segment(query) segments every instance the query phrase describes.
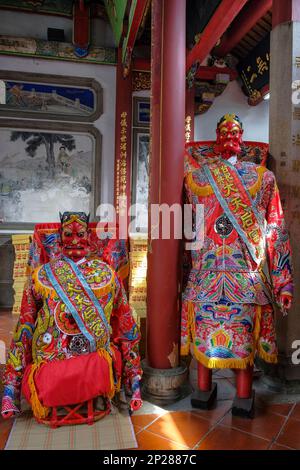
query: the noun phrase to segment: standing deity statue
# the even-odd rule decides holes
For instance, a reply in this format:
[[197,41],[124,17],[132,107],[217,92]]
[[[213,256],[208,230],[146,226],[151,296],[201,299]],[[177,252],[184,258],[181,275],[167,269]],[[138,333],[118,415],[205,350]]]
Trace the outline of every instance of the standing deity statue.
[[[64,407],[77,406],[75,415],[78,423],[90,423],[102,417],[111,410],[111,401],[123,386],[131,394],[130,407],[132,411],[138,409],[142,404],[139,384],[142,373],[138,348],[140,334],[132,315],[121,279],[111,266],[98,257],[90,253],[90,236],[88,216],[82,212],[65,212],[61,217],[60,239],[61,253],[46,264],[42,264],[35,269],[24,289],[20,317],[15,329],[3,378],[4,388],[2,404],[2,417],[7,418],[20,413],[20,396],[22,392],[32,409],[34,415],[38,421],[55,427],[64,424],[70,424],[70,420],[66,418],[59,420],[60,410]],[[83,405],[83,414],[79,417],[79,404]]]
[[183,295],[182,324],[182,355],[188,355],[193,342],[192,353],[198,364],[198,389],[192,397],[193,407],[208,408],[216,398],[217,388],[212,382],[212,368],[226,368],[235,369],[237,394],[233,404],[233,414],[252,418],[254,411],[254,393],[252,389],[253,367],[256,354],[266,362],[273,363],[277,362],[277,351],[273,304],[277,305],[285,315],[291,304],[293,287],[292,283],[291,252],[288,234],[285,224],[277,185],[274,174],[265,167],[240,159],[243,129],[240,119],[235,114],[227,114],[219,120],[217,127],[217,138],[213,155],[203,158],[196,143],[189,147],[189,155],[198,158],[198,167],[188,172],[185,178],[185,187],[187,199],[195,215],[198,204],[204,207],[204,240],[202,248],[191,251],[191,268]]

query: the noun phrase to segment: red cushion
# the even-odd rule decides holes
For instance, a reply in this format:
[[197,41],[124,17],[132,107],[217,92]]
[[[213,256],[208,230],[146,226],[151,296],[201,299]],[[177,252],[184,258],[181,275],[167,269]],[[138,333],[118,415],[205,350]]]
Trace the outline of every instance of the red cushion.
[[[108,394],[111,388],[109,365],[105,358],[98,356],[100,355],[96,352],[84,355],[69,359],[53,361],[42,365],[35,374],[34,378],[35,384],[39,399],[44,406],[50,407],[70,405],[83,402],[95,397]],[[30,392],[28,384],[28,379],[31,365],[25,371],[22,387],[23,394],[30,403]]]

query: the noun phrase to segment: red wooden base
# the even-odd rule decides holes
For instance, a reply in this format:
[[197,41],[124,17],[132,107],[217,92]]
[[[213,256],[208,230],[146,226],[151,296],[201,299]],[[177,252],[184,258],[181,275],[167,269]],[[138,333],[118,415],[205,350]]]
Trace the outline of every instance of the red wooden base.
[[[237,398],[250,398],[252,395],[253,370],[253,366],[249,366],[245,369],[235,369],[236,378],[236,382]],[[210,369],[198,362],[198,386],[199,390],[207,392],[211,390],[212,384],[212,369]]]
[[199,390],[204,391],[210,391],[212,386],[212,369],[210,369],[206,367],[199,362],[198,363],[198,384]]
[[50,414],[47,418],[43,419],[35,418],[40,423],[48,425],[53,428],[56,428],[61,426],[77,424],[88,424],[90,425],[99,420],[105,416],[110,413],[110,405],[108,400],[106,410],[99,411],[94,408],[94,400],[92,399],[85,402],[78,404],[70,406],[59,407],[55,407],[51,408]]
[[251,398],[252,394],[253,371],[253,366],[249,366],[245,369],[239,369],[235,370],[236,376],[236,385],[237,397],[240,398],[247,398],[245,399]]

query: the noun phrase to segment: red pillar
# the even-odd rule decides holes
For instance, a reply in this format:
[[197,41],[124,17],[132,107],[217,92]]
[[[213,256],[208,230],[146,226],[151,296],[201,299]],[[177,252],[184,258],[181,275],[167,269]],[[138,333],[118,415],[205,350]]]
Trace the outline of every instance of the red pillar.
[[194,127],[195,105],[195,87],[193,86],[191,87],[186,89],[186,103],[185,124],[185,140],[186,142],[190,142],[194,141]]
[[115,172],[114,183],[115,193],[114,202],[117,214],[119,213],[119,204],[118,197],[127,195],[128,207],[130,203],[130,186],[131,164],[131,134],[132,112],[132,77],[131,70],[125,79],[123,75],[122,56],[122,52],[119,47],[118,54],[118,58],[116,84],[116,104],[115,139]]
[[[186,53],[185,34],[185,16],[186,2],[182,0],[152,0],[152,28],[151,73],[152,77],[151,100],[151,137],[152,135],[150,166],[150,204],[161,204],[165,203],[170,206],[175,203],[181,204],[183,181],[183,164],[185,121],[185,57]],[[151,226],[149,223],[149,244],[147,286],[147,360],[149,367],[157,369],[169,369],[178,367],[179,345],[181,246],[181,240],[175,240],[171,225],[171,239],[165,239],[151,240]]]

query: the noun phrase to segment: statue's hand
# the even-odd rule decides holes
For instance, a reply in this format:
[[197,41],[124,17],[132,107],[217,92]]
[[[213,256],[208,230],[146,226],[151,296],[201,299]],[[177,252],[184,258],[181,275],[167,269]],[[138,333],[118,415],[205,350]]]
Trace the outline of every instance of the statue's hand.
[[283,316],[287,315],[287,309],[288,311],[291,307],[292,299],[292,295],[288,292],[282,292],[279,296],[279,298],[281,309],[283,313]]
[[15,405],[10,397],[6,396],[4,396],[2,400],[2,407],[1,414],[3,418],[4,419],[8,419],[17,416],[20,412],[20,411]]
[[130,401],[130,408],[131,412],[132,412],[136,411],[142,407],[143,403],[141,398],[132,398]]

